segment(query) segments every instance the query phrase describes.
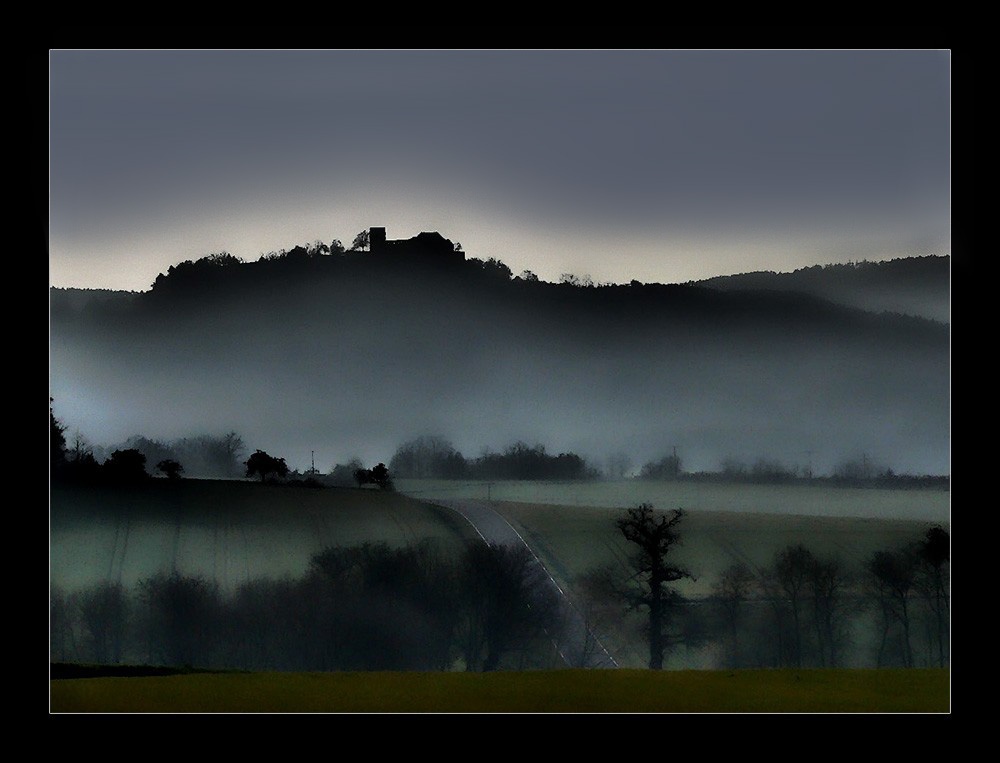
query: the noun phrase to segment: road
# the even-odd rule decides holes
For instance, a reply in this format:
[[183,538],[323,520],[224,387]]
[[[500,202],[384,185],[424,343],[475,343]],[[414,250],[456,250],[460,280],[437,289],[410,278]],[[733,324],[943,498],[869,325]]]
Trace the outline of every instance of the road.
[[557,592],[564,626],[560,635],[553,640],[564,661],[571,667],[608,668],[619,666],[594,633],[590,631],[581,613],[548,571],[540,559],[513,526],[484,500],[466,499],[433,499],[433,503],[452,510],[463,516],[472,526],[480,537],[487,543],[514,547],[523,546],[529,550],[543,574],[542,578]]

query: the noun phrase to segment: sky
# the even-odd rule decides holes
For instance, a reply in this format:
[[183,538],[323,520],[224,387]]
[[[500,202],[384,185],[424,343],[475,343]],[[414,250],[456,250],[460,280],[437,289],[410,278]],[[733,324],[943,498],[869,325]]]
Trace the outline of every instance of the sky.
[[950,54],[946,51],[147,51],[53,50],[50,55],[50,282],[53,286],[144,290],[172,264],[223,250],[252,261],[263,253],[314,241],[351,240],[360,230],[383,225],[392,239],[435,230],[462,245],[469,257],[502,259],[516,274],[528,268],[547,281],[569,272],[601,282],[655,281],[671,283],[755,270],[787,271],[814,264],[950,253]]

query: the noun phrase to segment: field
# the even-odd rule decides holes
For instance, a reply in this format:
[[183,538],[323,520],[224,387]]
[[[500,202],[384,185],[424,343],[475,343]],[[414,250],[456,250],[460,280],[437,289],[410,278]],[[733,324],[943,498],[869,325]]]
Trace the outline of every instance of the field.
[[[500,509],[544,557],[554,573],[565,581],[618,554],[612,521],[617,509],[648,500],[661,510],[681,506],[692,511],[685,523],[685,555],[703,582],[691,591],[701,593],[711,577],[734,558],[763,564],[783,543],[807,541],[819,551],[838,553],[856,561],[874,549],[921,531],[927,522],[948,522],[950,493],[941,491],[900,491],[643,482],[581,483],[451,483],[439,481],[400,481],[398,488],[412,497],[369,490],[272,488],[249,482],[186,480],[172,486],[159,481],[149,488],[111,491],[98,488],[53,488],[51,495],[50,568],[52,585],[70,589],[111,580],[130,585],[161,570],[201,575],[228,589],[252,577],[302,574],[311,555],[327,546],[381,541],[404,546],[424,539],[453,544],[474,536],[469,525],[451,512],[422,503],[433,498],[485,497],[488,490]],[[849,518],[824,518],[838,510]]]
[[[691,509],[679,525],[683,544],[677,548],[675,560],[688,568],[697,580],[678,582],[678,587],[685,595],[696,597],[708,595],[720,572],[734,562],[745,562],[753,568],[765,566],[772,561],[775,553],[789,545],[802,543],[819,556],[836,556],[857,569],[872,552],[920,539],[929,523],[909,520],[742,513]],[[579,576],[600,565],[620,563],[630,551],[613,522],[623,511],[619,509],[500,502],[494,505],[532,546],[557,578],[569,584]]]
[[[660,510],[682,505],[688,512],[680,528],[683,540],[675,559],[689,567],[696,580],[679,582],[677,589],[695,601],[710,594],[723,569],[738,560],[758,569],[769,564],[778,550],[801,542],[820,557],[837,557],[856,574],[874,550],[894,548],[919,539],[933,520],[948,525],[950,493],[939,491],[842,490],[825,488],[710,485],[687,483],[492,483],[400,482],[414,497],[365,489],[326,489],[282,488],[247,482],[186,480],[126,490],[91,488],[53,488],[51,495],[50,569],[52,586],[68,593],[96,583],[118,582],[128,588],[160,571],[202,576],[228,591],[251,579],[302,575],[312,555],[326,547],[381,542],[400,547],[427,540],[453,550],[477,536],[467,522],[452,511],[423,502],[488,489],[495,508],[518,530],[569,596],[582,608],[580,578],[601,565],[621,565],[628,551],[613,522],[623,509],[649,497]],[[600,633],[622,667],[644,667],[648,660],[637,614]],[[701,648],[677,648],[666,663],[671,670],[704,669],[720,664],[717,644]],[[846,665],[859,668],[873,665],[872,631],[863,618],[855,629]],[[580,504],[547,503],[541,499],[552,494]],[[836,518],[825,514],[828,504],[849,515]],[[751,506],[772,507],[772,512],[751,513]],[[524,501],[496,500],[513,494]],[[922,655],[920,665],[933,664],[929,657]]]
[[294,576],[304,573],[311,555],[330,545],[346,546],[381,541],[398,547],[426,540],[456,547],[465,539],[475,537],[470,527],[451,512],[401,496],[365,489],[326,489],[284,488],[232,481],[185,480],[173,485],[160,480],[147,487],[124,490],[93,488],[52,488],[50,534],[50,572],[52,585],[69,591],[100,582],[121,582],[127,587],[160,571],[204,576],[226,590],[252,578]]
[[940,713],[950,711],[949,671],[939,669],[905,670],[635,671],[583,671],[579,670],[485,673],[304,673],[202,674],[151,677],[51,680],[51,711],[56,712],[460,712],[654,712],[859,713],[892,712]]
[[694,510],[879,519],[903,519],[947,523],[950,516],[950,491],[928,489],[901,490],[823,487],[802,485],[766,485],[663,481],[553,482],[537,481],[459,482],[440,480],[397,480],[397,490],[422,500],[438,498],[469,498],[533,504],[612,508],[629,507],[648,502],[661,510],[680,508]]
[[[722,571],[733,562],[744,562],[758,573],[772,562],[776,553],[790,545],[803,544],[820,558],[835,558],[841,561],[856,582],[862,578],[864,561],[876,550],[897,548],[920,539],[930,523],[910,520],[870,519],[689,510],[679,526],[682,542],[672,559],[689,570],[695,579],[678,581],[672,587],[694,602],[709,596]],[[493,505],[527,541],[563,589],[581,610],[588,607],[580,579],[592,570],[607,565],[618,571],[626,570],[630,549],[613,523],[623,510],[599,508],[498,502]],[[642,618],[636,612],[619,621],[596,626],[621,667],[640,668],[648,664]],[[847,666],[869,667],[878,644],[871,620],[860,612],[851,636],[851,649],[843,656]],[[682,647],[671,651],[664,666],[670,669],[710,669],[719,664],[718,642],[699,648]]]

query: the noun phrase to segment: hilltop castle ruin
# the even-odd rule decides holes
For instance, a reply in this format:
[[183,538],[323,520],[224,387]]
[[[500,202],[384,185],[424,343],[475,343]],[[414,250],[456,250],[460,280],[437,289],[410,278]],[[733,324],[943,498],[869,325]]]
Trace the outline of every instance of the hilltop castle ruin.
[[372,254],[384,256],[403,257],[410,261],[417,259],[430,263],[457,264],[464,262],[465,256],[463,252],[456,249],[454,243],[437,232],[422,232],[412,238],[400,240],[386,240],[386,227],[370,227],[369,232],[369,247]]

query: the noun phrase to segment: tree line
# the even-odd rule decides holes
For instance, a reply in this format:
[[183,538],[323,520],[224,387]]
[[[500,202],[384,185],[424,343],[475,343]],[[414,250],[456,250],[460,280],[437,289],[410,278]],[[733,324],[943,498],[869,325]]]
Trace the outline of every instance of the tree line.
[[106,448],[91,445],[79,431],[67,438],[67,428],[58,420],[50,407],[50,459],[51,477],[54,482],[83,483],[137,483],[148,479],[153,472],[176,480],[180,475],[205,477],[228,478],[244,476],[246,447],[241,436],[233,431],[217,436],[205,435],[162,442],[139,435],[135,435],[119,445]]
[[58,484],[101,484],[106,485],[143,484],[158,474],[175,481],[183,477],[234,478],[241,477],[258,479],[262,482],[311,487],[365,485],[371,484],[383,490],[395,489],[388,468],[381,462],[367,469],[358,458],[345,465],[336,464],[327,476],[310,469],[305,475],[289,469],[285,459],[257,449],[244,460],[247,450],[242,437],[233,431],[220,436],[204,435],[164,442],[139,435],[132,436],[121,445],[109,448],[91,446],[79,432],[74,435],[72,442],[67,442],[65,426],[57,420],[50,406],[50,474],[52,482]]
[[[817,554],[800,542],[778,550],[770,564],[760,567],[737,561],[725,569],[713,584],[711,597],[700,600],[686,600],[672,583],[693,578],[691,571],[676,561],[683,510],[659,513],[646,503],[619,516],[615,523],[631,551],[624,568],[611,566],[593,570],[576,583],[592,627],[609,632],[621,631],[626,611],[642,613],[651,669],[660,669],[673,648],[715,646],[719,667],[838,667],[861,664],[883,667],[948,666],[950,646],[950,536],[942,526],[930,526],[921,538],[899,547],[875,551],[856,569],[836,557]],[[869,653],[858,652],[867,640]]]
[[249,579],[230,591],[203,576],[160,572],[128,589],[112,580],[69,593],[56,588],[51,593],[51,656],[56,662],[130,663],[258,670],[489,670],[588,665],[600,647],[624,654],[644,642],[649,669],[662,669],[676,649],[707,650],[713,665],[723,668],[947,667],[950,661],[950,536],[941,526],[931,526],[919,540],[874,552],[857,569],[797,542],[780,549],[766,566],[735,562],[721,572],[706,598],[685,598],[676,585],[694,575],[677,557],[686,515],[681,509],[661,513],[647,503],[621,513],[614,522],[630,553],[623,565],[595,569],[573,581],[570,592],[588,635],[582,645],[569,636],[568,603],[556,595],[545,571],[525,546],[507,547],[472,541],[461,552],[448,554],[428,542],[397,549],[383,543],[329,547],[313,555],[301,577]]
[[527,549],[473,543],[459,554],[449,556],[427,542],[412,547],[394,548],[382,543],[348,547],[328,547],[313,556],[305,573],[297,578],[247,580],[233,591],[224,591],[204,576],[162,573],[146,578],[131,589],[110,581],[69,594],[56,588],[51,595],[51,653],[53,662],[123,663],[261,670],[487,670],[556,666],[551,636],[558,627],[558,603],[548,588],[538,583],[543,573]]
[[579,480],[596,479],[600,474],[584,458],[574,453],[549,454],[541,443],[532,446],[520,441],[512,444],[500,452],[487,452],[476,458],[466,458],[445,438],[438,436],[421,436],[399,446],[390,461],[389,468],[397,478],[411,479],[432,478],[440,479],[513,480]]

